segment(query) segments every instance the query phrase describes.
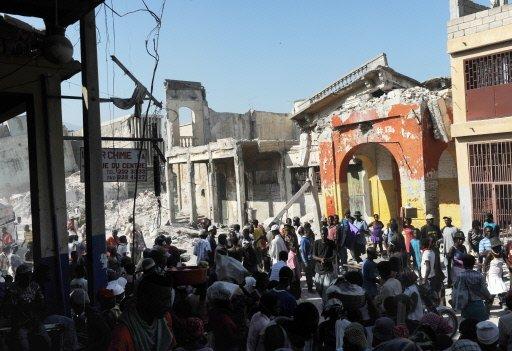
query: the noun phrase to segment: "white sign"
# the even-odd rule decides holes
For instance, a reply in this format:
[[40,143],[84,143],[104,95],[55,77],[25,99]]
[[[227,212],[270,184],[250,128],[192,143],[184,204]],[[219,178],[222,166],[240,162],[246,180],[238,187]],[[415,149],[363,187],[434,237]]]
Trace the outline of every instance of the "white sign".
[[[140,159],[139,158],[139,149],[131,148],[102,148],[102,158],[103,180],[105,182],[134,182],[137,177],[137,164],[139,160],[138,173],[138,181],[147,181],[147,150],[141,150]],[[82,146],[81,151],[80,163],[81,169],[81,182],[84,182],[84,149]]]

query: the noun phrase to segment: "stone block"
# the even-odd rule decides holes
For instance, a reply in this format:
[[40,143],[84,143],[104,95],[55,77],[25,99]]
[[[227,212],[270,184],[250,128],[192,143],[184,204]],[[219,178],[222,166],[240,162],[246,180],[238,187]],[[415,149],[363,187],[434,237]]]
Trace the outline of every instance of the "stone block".
[[473,26],[472,23],[473,22],[465,22],[458,25],[458,27],[459,30],[464,30],[469,28]]
[[464,30],[465,34],[465,36],[473,34],[477,32],[477,27],[471,27],[469,28]]
[[489,15],[494,15],[502,12],[503,10],[503,6],[498,7],[492,8],[486,11],[490,12],[489,13]]
[[476,18],[476,13],[473,13],[462,17],[464,23],[472,21]]
[[496,28],[503,26],[503,22],[502,20],[499,20],[492,22],[489,24],[489,29]]
[[489,15],[491,16],[484,17],[482,20],[482,22],[483,24],[490,23],[496,20],[495,17],[495,15]]
[[484,24],[477,26],[476,30],[477,32],[481,32],[489,29],[489,23],[485,23],[487,24]]
[[454,33],[453,32],[454,38],[456,38],[461,37],[465,35],[465,34],[464,30],[460,30],[458,31]]
[[495,19],[498,20],[502,20],[511,16],[510,12],[506,11],[508,12],[503,12],[496,15]]
[[482,11],[476,13],[476,18],[483,18],[488,16],[489,14],[489,10],[486,10]]
[[447,29],[447,33],[453,33],[459,30],[458,25],[453,25],[455,26],[448,26]]
[[448,39],[453,39],[454,37],[454,33],[448,33]]
[[503,24],[504,26],[507,25],[512,24],[512,17],[508,17],[510,18],[507,18],[503,20]]

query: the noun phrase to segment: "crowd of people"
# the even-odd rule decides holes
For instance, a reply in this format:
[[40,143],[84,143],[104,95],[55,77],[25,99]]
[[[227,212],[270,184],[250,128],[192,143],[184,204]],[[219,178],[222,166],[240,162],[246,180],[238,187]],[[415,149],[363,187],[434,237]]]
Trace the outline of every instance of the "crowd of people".
[[[359,211],[346,211],[343,217],[329,216],[314,230],[309,222],[302,223],[298,217],[265,228],[256,220],[245,226],[233,225],[227,230],[219,229],[208,219],[202,220],[199,235],[193,242],[193,258],[187,262],[186,251],[175,246],[170,236],[158,235],[150,248],[145,248],[141,228],[129,221],[122,235],[115,229],[107,238],[107,286],[97,292],[97,296],[89,297],[86,246],[74,221],[68,222],[70,271],[69,316],[55,315],[45,302],[46,272],[36,265],[34,270],[22,259],[13,265],[13,242],[4,234],[2,240],[0,295],[0,315],[9,322],[10,332],[0,339],[0,348],[19,350],[49,350],[57,344],[64,350],[97,350],[128,351],[143,350],[218,351],[331,350],[357,351],[416,350],[512,350],[512,313],[504,313],[497,324],[490,321],[490,307],[498,304],[512,310],[512,293],[503,278],[505,266],[512,270],[512,243],[502,244],[500,229],[489,213],[483,224],[475,220],[467,236],[453,225],[450,217],[443,217],[444,225],[441,229],[432,215],[427,215],[425,224],[416,229],[408,217],[401,223],[393,219],[384,225],[377,213],[368,223]],[[177,272],[185,272],[194,278],[186,284],[177,284]],[[460,318],[442,314],[438,306],[446,306],[444,310],[460,312]]]

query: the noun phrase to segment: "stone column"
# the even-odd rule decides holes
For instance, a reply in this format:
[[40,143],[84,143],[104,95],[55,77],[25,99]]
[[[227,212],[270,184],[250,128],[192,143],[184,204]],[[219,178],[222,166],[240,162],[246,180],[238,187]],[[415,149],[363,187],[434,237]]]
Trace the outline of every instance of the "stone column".
[[189,219],[190,223],[195,223],[197,218],[195,198],[194,169],[194,163],[192,163],[190,158],[190,154],[188,154],[187,164],[188,178],[187,188],[188,192],[189,202]]
[[236,183],[237,207],[238,217],[238,221],[241,226],[245,225],[246,219],[246,210],[245,181],[245,170],[242,151],[241,146],[237,144],[234,159],[234,164]]
[[316,211],[315,212],[316,216],[315,217],[315,222],[316,220],[314,231],[320,233],[321,233],[321,229],[320,224],[322,216],[320,204],[318,194],[317,183],[317,179],[314,167],[309,167],[309,178],[311,181],[311,192],[313,199],[315,203],[315,207]]
[[172,163],[171,165],[167,159],[167,161],[165,166],[166,176],[166,185],[167,191],[168,207],[168,214],[169,220],[171,223],[175,221],[175,208],[174,199],[175,195],[174,191],[175,181],[174,176],[172,170]]

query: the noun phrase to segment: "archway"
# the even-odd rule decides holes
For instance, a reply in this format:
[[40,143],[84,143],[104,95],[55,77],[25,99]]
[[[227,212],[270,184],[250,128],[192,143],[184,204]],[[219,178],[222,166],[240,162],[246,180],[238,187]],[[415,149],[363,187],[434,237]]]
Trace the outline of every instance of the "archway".
[[437,175],[438,181],[438,190],[439,212],[440,217],[444,216],[448,216],[452,217],[454,226],[461,226],[460,211],[460,206],[458,188],[457,168],[455,158],[455,153],[454,146],[452,143],[448,148],[444,150],[439,159]]
[[342,189],[342,205],[343,209],[349,208],[353,212],[358,210],[367,218],[371,218],[374,213],[378,213],[383,221],[386,222],[393,218],[398,218],[401,205],[401,197],[400,176],[397,163],[390,151],[385,147],[377,143],[366,143],[357,146],[350,150],[346,155],[342,163],[339,176]]
[[185,147],[194,146],[194,130],[195,114],[193,110],[187,107],[180,107],[178,111],[179,131],[179,146]]

